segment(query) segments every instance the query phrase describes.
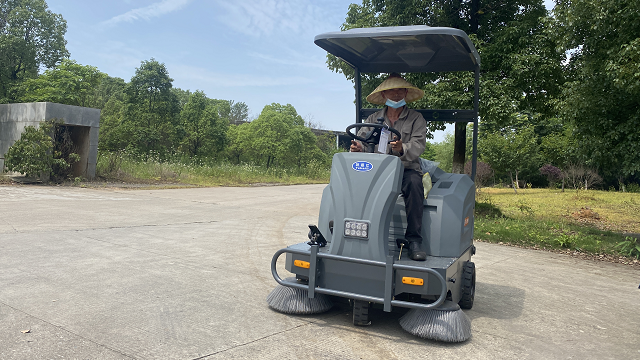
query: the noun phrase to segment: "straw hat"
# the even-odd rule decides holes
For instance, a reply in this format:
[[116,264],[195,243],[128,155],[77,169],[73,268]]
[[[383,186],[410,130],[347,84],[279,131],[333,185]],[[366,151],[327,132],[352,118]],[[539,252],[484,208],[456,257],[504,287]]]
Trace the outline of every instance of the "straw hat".
[[400,75],[393,73],[374,90],[366,99],[369,103],[383,105],[386,101],[382,93],[383,91],[393,89],[402,88],[409,89],[405,99],[407,103],[421,99],[424,95],[424,91],[416,87],[402,78]]

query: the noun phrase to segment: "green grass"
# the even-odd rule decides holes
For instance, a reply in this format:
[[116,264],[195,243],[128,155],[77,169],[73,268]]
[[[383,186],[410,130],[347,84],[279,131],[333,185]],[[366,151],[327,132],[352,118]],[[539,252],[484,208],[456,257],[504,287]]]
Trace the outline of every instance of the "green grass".
[[522,189],[516,194],[510,189],[483,188],[479,193],[476,206],[475,229],[474,233],[476,238],[482,241],[497,243],[506,243],[521,246],[545,249],[566,249],[595,254],[612,254],[636,257],[633,253],[624,253],[618,243],[629,241],[630,237],[623,235],[623,232],[640,233],[640,220],[637,215],[640,211],[640,194],[623,193],[600,191],[567,191],[563,193],[557,190],[541,189]]
[[201,160],[192,160],[189,164],[179,161],[160,161],[156,159],[142,160],[127,155],[110,153],[99,153],[96,173],[98,177],[105,180],[138,183],[165,183],[204,186],[240,186],[259,183],[292,184],[328,183],[330,171],[323,164],[313,163],[300,169],[296,168],[284,168],[272,167],[268,169],[262,166],[246,164],[235,165],[227,163]]

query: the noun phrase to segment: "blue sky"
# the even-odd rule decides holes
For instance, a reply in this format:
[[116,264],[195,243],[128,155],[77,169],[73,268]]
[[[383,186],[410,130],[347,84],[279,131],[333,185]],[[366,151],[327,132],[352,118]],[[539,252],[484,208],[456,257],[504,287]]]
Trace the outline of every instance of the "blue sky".
[[[154,58],[166,65],[175,87],[193,91],[202,90],[211,98],[241,101],[249,105],[251,116],[257,116],[265,105],[272,103],[292,104],[301,116],[331,130],[342,130],[355,119],[354,94],[353,85],[340,74],[331,71],[325,66],[326,53],[312,42],[319,33],[339,30],[345,18],[349,4],[356,1],[338,0],[128,0],[47,0],[51,11],[62,15],[68,26],[66,38],[72,59],[83,65],[91,65],[112,76],[130,80],[141,61]],[[440,141],[444,135],[441,131],[434,140]]]

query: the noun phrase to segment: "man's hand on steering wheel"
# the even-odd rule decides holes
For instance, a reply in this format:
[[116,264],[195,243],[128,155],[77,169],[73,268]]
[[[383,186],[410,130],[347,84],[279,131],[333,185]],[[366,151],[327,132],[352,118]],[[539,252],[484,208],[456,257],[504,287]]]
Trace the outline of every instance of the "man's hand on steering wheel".
[[400,153],[402,155],[403,153],[402,140],[397,138],[397,136],[394,136],[394,141],[390,142],[393,151]]

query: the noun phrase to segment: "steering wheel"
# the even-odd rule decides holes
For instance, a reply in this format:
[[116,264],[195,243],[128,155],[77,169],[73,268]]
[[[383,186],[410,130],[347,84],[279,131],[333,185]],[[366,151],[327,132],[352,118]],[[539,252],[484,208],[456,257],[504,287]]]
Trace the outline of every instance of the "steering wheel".
[[[388,127],[387,125],[374,123],[356,123],[348,126],[345,130],[347,134],[352,138],[368,144],[375,144],[379,141],[379,134],[375,130],[386,129],[392,132],[398,138],[395,140],[400,140],[401,136],[400,132],[393,128]],[[371,131],[367,136],[367,138],[363,138],[349,131],[354,128],[358,129],[363,127],[370,127],[375,131]],[[378,138],[377,140],[374,138]]]

